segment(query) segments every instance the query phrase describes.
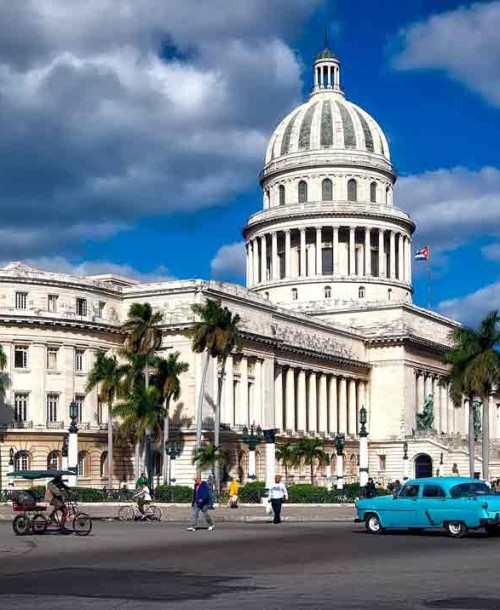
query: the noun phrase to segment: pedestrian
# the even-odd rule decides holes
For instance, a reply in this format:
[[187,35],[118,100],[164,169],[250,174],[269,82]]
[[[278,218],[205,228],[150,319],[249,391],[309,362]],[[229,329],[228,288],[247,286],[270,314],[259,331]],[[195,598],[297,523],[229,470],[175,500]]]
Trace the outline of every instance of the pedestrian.
[[135,489],[137,490],[143,485],[149,485],[149,481],[145,473],[144,470],[136,481],[135,485]]
[[215,482],[214,476],[210,475],[208,478],[207,482],[209,489],[209,509],[214,509],[214,505],[216,501]]
[[402,485],[399,479],[397,479],[393,485],[394,495],[399,495],[400,492],[402,488]]
[[212,519],[208,512],[210,498],[209,487],[206,481],[202,481],[201,477],[197,477],[194,484],[192,502],[192,516],[191,521],[187,530],[190,531],[196,531],[200,512],[202,512],[208,527],[209,532],[214,530],[214,524]]
[[239,492],[240,485],[238,479],[231,479],[231,482],[229,486],[229,499],[228,506],[231,508],[238,508]]
[[372,498],[377,496],[378,494],[376,486],[372,478],[370,476],[364,490],[364,494],[365,498]]
[[143,483],[132,497],[132,498],[137,500],[138,509],[141,514],[140,519],[145,520],[146,518],[144,507],[151,503],[151,494],[148,485],[145,483]]
[[281,477],[278,475],[276,475],[274,485],[270,488],[269,495],[274,516],[273,523],[277,524],[281,523],[281,513],[282,505],[284,501],[288,500],[288,494],[287,490],[285,486],[281,481]]

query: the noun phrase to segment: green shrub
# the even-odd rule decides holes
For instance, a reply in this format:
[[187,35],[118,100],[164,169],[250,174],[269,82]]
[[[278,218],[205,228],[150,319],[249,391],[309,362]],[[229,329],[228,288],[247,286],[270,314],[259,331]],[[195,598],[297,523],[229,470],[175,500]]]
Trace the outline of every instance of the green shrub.
[[246,484],[240,488],[239,493],[239,501],[242,503],[259,503],[264,492],[265,488],[265,481],[253,481]]
[[190,503],[192,500],[193,490],[190,486],[174,485],[160,485],[153,491],[153,499],[159,502],[176,503]]
[[329,493],[327,487],[316,486],[309,484],[295,484],[288,487],[289,497],[289,502],[294,503],[324,503],[329,501]]

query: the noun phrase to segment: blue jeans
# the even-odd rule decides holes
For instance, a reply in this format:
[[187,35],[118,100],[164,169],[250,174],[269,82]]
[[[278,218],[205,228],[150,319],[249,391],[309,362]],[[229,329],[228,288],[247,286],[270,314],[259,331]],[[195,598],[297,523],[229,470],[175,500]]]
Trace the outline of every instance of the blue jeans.
[[213,521],[208,511],[209,505],[207,504],[200,506],[196,504],[192,508],[192,517],[189,526],[190,527],[196,528],[198,523],[200,512],[202,513],[208,526],[213,526]]

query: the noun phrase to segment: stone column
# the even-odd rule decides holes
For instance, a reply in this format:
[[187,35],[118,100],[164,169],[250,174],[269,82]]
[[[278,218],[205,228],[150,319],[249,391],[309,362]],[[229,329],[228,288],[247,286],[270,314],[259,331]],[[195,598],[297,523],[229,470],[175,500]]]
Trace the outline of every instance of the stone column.
[[339,381],[338,394],[339,428],[338,432],[341,434],[347,434],[347,382],[346,378],[341,377]]
[[272,278],[275,282],[280,279],[279,261],[278,254],[278,250],[277,239],[278,235],[277,232],[272,232],[272,250],[271,254],[272,258]]
[[249,424],[255,421],[258,425],[262,425],[263,421],[262,404],[262,362],[259,358],[255,361],[254,374],[254,398],[252,407],[254,412],[250,418]]
[[349,393],[348,406],[349,410],[348,421],[348,432],[352,435],[356,435],[357,421],[357,403],[356,382],[354,379],[350,379],[348,387]]
[[326,433],[328,432],[328,415],[327,392],[327,379],[326,375],[322,373],[319,380],[319,424],[318,426],[319,432]]
[[404,281],[404,237],[400,232],[398,235],[398,272],[397,277],[400,281]]
[[449,429],[448,426],[447,407],[447,403],[446,399],[447,389],[445,385],[439,388],[440,399],[439,404],[440,412],[440,416],[441,430],[438,431],[442,431],[448,433]]
[[316,227],[316,275],[322,275],[323,271],[322,270],[322,231],[321,227]]
[[439,409],[439,387],[437,383],[437,377],[433,375],[431,378],[431,392],[433,396],[434,406],[434,419],[433,428],[439,433],[440,418]]
[[364,276],[371,276],[372,272],[371,271],[371,229],[367,227],[365,230],[365,247],[364,245],[365,250],[364,255],[365,253],[365,261]]
[[306,375],[305,371],[301,369],[298,374],[297,395],[297,427],[299,431],[306,432],[306,411],[307,407],[306,402]]
[[283,413],[283,388],[282,367],[276,364],[275,367],[275,378],[274,382],[275,386],[274,391],[274,422],[275,428],[279,431],[284,430]]
[[355,227],[350,227],[349,230],[349,276],[356,275],[355,254]]
[[315,432],[317,431],[317,380],[315,372],[311,372],[309,376],[309,394],[308,417],[308,431]]
[[333,275],[338,277],[339,273],[339,255],[338,251],[339,247],[339,227],[333,227],[333,246],[332,250],[333,262]]
[[253,272],[252,265],[252,255],[251,242],[247,242],[246,245],[246,281],[247,287],[251,287],[252,285]]
[[391,280],[396,278],[395,267],[396,256],[395,245],[395,232],[390,230],[390,248],[389,252],[390,260],[390,276]]
[[239,403],[237,424],[242,425],[248,425],[248,365],[247,358],[243,356],[240,363],[240,398]]
[[222,420],[223,423],[228,423],[231,427],[234,426],[234,374],[233,357],[229,355],[226,362],[224,386],[224,417]]
[[285,233],[285,276],[287,279],[291,277],[291,237],[290,230],[286,230]]
[[265,486],[268,490],[274,484],[275,474],[275,430],[273,429],[263,430],[265,441],[265,453],[266,467]]
[[254,275],[253,280],[253,284],[256,285],[259,283],[260,268],[259,261],[259,255],[258,238],[253,239],[253,256],[254,254],[253,267]]
[[410,285],[412,281],[412,261],[413,259],[412,254],[411,243],[412,245],[411,238],[407,238],[407,257],[406,261],[407,265],[407,281]]
[[300,231],[300,277],[306,277],[306,232],[305,228],[301,228]]
[[379,229],[378,251],[379,273],[379,277],[386,277],[385,263],[384,240],[384,229]]
[[337,433],[338,407],[337,384],[337,380],[336,376],[331,376],[329,380],[329,427],[328,431],[330,434]]
[[294,368],[288,367],[286,374],[286,417],[285,426],[287,430],[291,430],[293,433],[296,429],[295,424],[295,377]]
[[261,282],[267,282],[267,236],[263,235],[261,238]]

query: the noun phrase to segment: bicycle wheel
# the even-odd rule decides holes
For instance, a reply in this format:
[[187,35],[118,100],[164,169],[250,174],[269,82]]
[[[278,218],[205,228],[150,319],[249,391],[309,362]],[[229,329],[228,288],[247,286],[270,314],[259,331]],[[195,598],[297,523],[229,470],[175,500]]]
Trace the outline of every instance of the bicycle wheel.
[[48,524],[47,518],[43,514],[39,513],[34,515],[31,521],[32,525],[33,532],[38,535],[43,534],[47,530]]
[[161,520],[162,513],[160,508],[158,506],[154,505],[150,505],[145,508],[145,515],[148,520],[159,521]]
[[28,516],[24,514],[20,514],[22,515],[17,515],[14,519],[12,523],[13,529],[16,535],[22,536],[26,535],[30,532],[31,528],[31,522]]
[[120,506],[118,513],[118,519],[124,521],[133,520],[135,515],[135,513],[134,508],[130,505]]
[[73,529],[76,535],[81,536],[85,536],[89,535],[92,529],[92,521],[90,516],[84,513],[77,513],[73,520]]

